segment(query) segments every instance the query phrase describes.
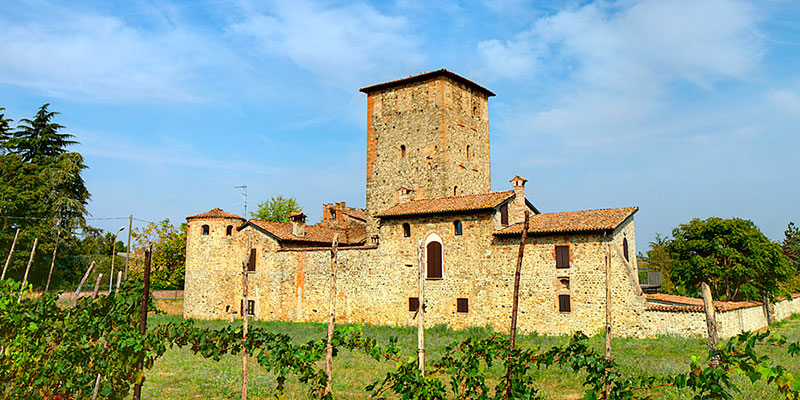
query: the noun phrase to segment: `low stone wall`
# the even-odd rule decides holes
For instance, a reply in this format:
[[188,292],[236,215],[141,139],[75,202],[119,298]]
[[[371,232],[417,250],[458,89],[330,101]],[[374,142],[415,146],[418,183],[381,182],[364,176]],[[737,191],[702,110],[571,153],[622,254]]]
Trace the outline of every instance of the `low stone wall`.
[[[707,336],[705,313],[697,310],[693,307],[686,307],[686,312],[677,310],[667,311],[655,309],[648,309],[643,315],[645,325],[649,327],[647,334],[651,336],[662,335],[697,336]],[[718,333],[720,338],[729,338],[746,331],[753,331],[765,328],[767,324],[767,317],[762,305],[717,312]],[[795,294],[792,299],[787,299],[774,304],[774,318],[779,321],[787,318],[796,313],[800,313],[800,294]]]

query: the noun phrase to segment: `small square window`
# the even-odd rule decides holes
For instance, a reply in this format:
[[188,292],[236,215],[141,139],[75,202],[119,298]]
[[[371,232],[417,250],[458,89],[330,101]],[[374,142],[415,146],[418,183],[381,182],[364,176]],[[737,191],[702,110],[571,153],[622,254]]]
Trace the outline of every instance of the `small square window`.
[[468,299],[466,298],[457,298],[457,312],[460,313],[468,313],[469,311],[469,306]]
[[[254,316],[255,314],[255,301],[253,300],[248,300],[247,303],[247,307],[246,311],[248,316]],[[244,300],[241,300],[240,305],[240,314],[243,315],[245,311],[244,306]]]
[[563,294],[558,296],[559,304],[559,312],[566,313],[572,312],[571,311],[571,302],[570,295]]
[[210,231],[210,229],[209,225],[203,225],[202,228],[202,235],[209,235]]
[[409,297],[408,300],[408,310],[411,312],[416,312],[419,308],[419,298],[417,297]]

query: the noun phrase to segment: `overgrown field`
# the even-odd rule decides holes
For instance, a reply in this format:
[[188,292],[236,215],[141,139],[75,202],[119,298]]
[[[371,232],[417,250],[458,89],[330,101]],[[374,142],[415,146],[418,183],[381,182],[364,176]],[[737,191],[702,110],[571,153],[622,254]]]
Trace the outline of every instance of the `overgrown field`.
[[[187,348],[174,348],[167,351],[147,373],[143,391],[143,399],[187,399],[191,398],[238,399],[241,375],[241,355],[224,355],[219,363],[196,355]],[[705,360],[707,353],[706,341],[701,338],[660,337],[656,339],[634,339],[620,338],[613,341],[613,355],[620,365],[619,371],[625,376],[636,376],[641,373],[668,375],[687,372],[693,355]],[[395,367],[395,362],[376,362],[363,353],[344,350],[334,359],[333,390],[337,399],[368,399],[364,386],[379,380]],[[546,397],[552,399],[577,399],[583,397],[582,378],[570,370],[554,366],[536,372],[539,387]],[[490,329],[475,329],[455,331],[441,327],[432,327],[426,330],[427,359],[431,361],[439,358],[443,353],[446,345],[463,340],[470,336],[485,336],[490,333]],[[298,343],[326,337],[326,326],[322,324],[271,322],[252,321],[253,325],[288,334]],[[363,326],[364,335],[375,337],[379,343],[386,343],[392,335],[398,338],[398,347],[404,349],[403,356],[416,357],[416,330],[411,327],[396,328],[373,326]],[[249,399],[274,398],[275,377],[268,373],[251,358],[249,365]],[[752,385],[746,375],[738,374],[734,379],[743,392],[734,395],[735,399],[784,399],[773,384],[769,386],[761,380]],[[551,337],[532,335],[523,335],[517,338],[521,347],[537,347],[542,351],[569,342],[569,337]],[[800,364],[779,348],[759,348],[777,364],[785,365],[794,376],[800,376]],[[773,331],[783,335],[793,342],[800,340],[800,316],[797,315],[773,327]],[[692,391],[684,389],[680,392],[671,388],[653,389],[651,395],[657,399],[691,399]],[[290,380],[287,386],[287,397],[291,399],[306,399],[308,387]],[[175,315],[150,317],[149,326],[169,322],[179,321],[182,317]],[[490,370],[494,385],[503,372],[502,365],[496,365]],[[200,325],[215,328],[227,327],[228,321],[201,322]],[[597,336],[591,339],[592,346],[602,351],[603,337]],[[242,324],[240,319],[233,324]]]

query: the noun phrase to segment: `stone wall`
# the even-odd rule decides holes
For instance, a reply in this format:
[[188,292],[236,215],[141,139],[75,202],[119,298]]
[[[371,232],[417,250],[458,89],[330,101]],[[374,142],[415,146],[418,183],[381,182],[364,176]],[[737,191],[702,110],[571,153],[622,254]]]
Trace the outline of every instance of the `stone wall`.
[[490,170],[488,111],[488,96],[442,75],[426,81],[385,88],[368,94],[367,125],[366,209],[371,218],[368,223],[370,235],[374,233],[377,222],[373,215],[398,203],[400,188],[412,189],[412,198],[429,198],[487,192],[491,190]]

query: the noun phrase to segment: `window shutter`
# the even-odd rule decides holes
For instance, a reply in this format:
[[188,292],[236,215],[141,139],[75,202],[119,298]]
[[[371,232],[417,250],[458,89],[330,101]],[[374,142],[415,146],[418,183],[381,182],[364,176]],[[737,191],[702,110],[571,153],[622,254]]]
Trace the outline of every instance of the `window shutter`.
[[569,246],[555,246],[556,256],[556,268],[569,268]]
[[501,225],[506,226],[509,224],[508,207],[508,203],[504,203],[500,208],[501,218]]
[[250,249],[249,260],[248,258],[247,268],[248,272],[255,272],[256,270],[256,249],[252,248],[254,249]]
[[468,313],[469,309],[468,303],[468,299],[466,298],[458,298],[457,301],[457,312],[462,313]]
[[427,246],[427,279],[442,279],[442,245],[438,242],[430,242]]
[[559,302],[559,311],[562,312],[571,312],[570,295],[567,295],[563,294],[565,295],[560,295],[558,296]]
[[244,307],[244,300],[240,300],[240,315],[242,316],[246,315],[243,313],[245,312]]
[[253,300],[248,300],[247,305],[247,314],[251,316],[254,316],[255,314],[255,301]]
[[408,305],[409,311],[414,312],[418,311],[419,305],[419,298],[417,297],[409,297],[408,301]]

